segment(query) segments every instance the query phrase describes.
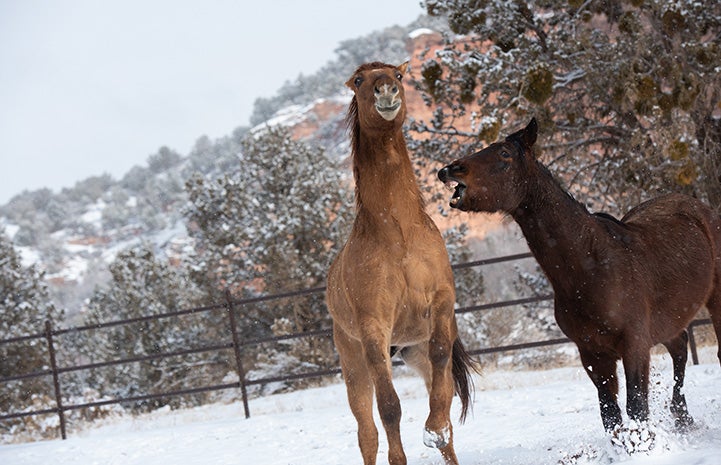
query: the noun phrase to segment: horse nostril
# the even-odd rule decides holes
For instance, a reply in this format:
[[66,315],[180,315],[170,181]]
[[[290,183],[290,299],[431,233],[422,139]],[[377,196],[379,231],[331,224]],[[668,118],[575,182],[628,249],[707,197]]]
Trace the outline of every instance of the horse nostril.
[[397,85],[384,84],[380,85],[374,85],[374,92],[376,96],[380,96],[393,97],[399,93],[399,89]]
[[448,178],[449,172],[449,167],[447,166],[438,171],[437,175],[440,180],[444,182]]
[[446,166],[437,172],[438,178],[442,181],[446,182],[450,177],[465,174],[467,171],[464,165],[451,164]]

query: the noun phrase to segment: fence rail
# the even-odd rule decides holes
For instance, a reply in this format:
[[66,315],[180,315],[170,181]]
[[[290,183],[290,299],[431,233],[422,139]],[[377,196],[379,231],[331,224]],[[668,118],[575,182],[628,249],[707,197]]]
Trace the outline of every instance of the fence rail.
[[[65,412],[81,409],[117,404],[175,397],[220,390],[239,389],[243,403],[245,417],[250,418],[250,411],[247,387],[266,383],[294,381],[341,374],[340,367],[299,373],[248,379],[242,361],[242,348],[269,343],[277,344],[289,340],[312,337],[331,337],[332,330],[319,330],[269,337],[241,340],[237,327],[235,312],[239,308],[250,304],[324,293],[324,286],[305,289],[236,300],[226,291],[224,303],[219,304],[97,324],[65,328],[53,328],[51,321],[46,321],[43,332],[0,340],[0,345],[44,340],[47,345],[49,368],[29,373],[21,373],[0,379],[0,385],[15,381],[52,376],[55,407],[0,415],[0,421],[40,415],[55,414],[59,417],[60,434],[63,439],[67,438]],[[55,337],[65,334],[133,324],[146,321],[157,320],[220,310],[225,310],[230,330],[229,339],[220,343],[196,348],[71,366],[58,366],[55,345]],[[218,352],[232,350],[238,381],[169,391],[66,405],[63,401],[63,390],[59,375],[63,374],[166,358],[209,352]],[[482,348],[468,351],[472,355],[479,355],[521,350],[570,343],[568,338],[553,339]],[[457,308],[456,315],[552,300],[552,294]],[[532,258],[529,252],[452,265],[455,270]],[[710,319],[700,319],[692,322],[688,329],[693,364],[699,363],[693,330],[695,326],[710,324]],[[394,365],[402,365],[403,361],[393,361]]]

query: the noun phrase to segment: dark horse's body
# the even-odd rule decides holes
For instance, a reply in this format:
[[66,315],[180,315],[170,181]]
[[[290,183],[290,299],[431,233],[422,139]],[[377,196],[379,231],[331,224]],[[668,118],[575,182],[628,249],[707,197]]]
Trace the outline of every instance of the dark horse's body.
[[673,359],[675,383],[671,408],[680,427],[692,423],[682,392],[687,356],[687,326],[704,304],[710,312],[717,338],[721,340],[721,218],[699,200],[679,194],[666,195],[644,203],[631,210],[619,221],[606,214],[591,214],[562,189],[545,167],[535,159],[532,148],[536,138],[537,124],[534,119],[527,127],[473,155],[453,162],[439,171],[439,178],[446,183],[457,183],[451,206],[465,211],[502,212],[510,214],[520,226],[535,257],[552,284],[555,295],[555,317],[562,331],[576,343],[585,369],[597,388],[604,427],[609,431],[623,421],[617,401],[618,384],[616,373],[617,360],[622,359],[626,377],[628,414],[632,419],[645,420],[648,416],[649,349],[659,342],[666,346]]

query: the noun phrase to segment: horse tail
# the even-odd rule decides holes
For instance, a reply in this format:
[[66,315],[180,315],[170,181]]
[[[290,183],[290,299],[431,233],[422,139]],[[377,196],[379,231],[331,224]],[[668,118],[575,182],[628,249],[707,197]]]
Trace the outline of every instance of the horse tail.
[[462,406],[460,418],[460,423],[464,422],[471,406],[472,394],[474,387],[472,376],[472,372],[480,373],[480,369],[477,363],[466,350],[460,338],[456,338],[453,344],[452,355],[452,372],[455,390],[461,400]]

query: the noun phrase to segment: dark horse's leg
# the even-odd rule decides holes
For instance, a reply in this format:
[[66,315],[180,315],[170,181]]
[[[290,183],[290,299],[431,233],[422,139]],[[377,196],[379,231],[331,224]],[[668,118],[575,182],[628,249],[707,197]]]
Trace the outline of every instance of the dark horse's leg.
[[682,392],[685,375],[685,371],[688,355],[688,333],[685,329],[680,335],[664,344],[671,356],[673,361],[674,381],[675,381],[670,409],[675,418],[675,423],[678,428],[684,428],[693,424],[693,418],[689,415],[685,398]]
[[648,405],[648,393],[650,362],[650,347],[640,344],[638,338],[631,336],[631,341],[626,340],[625,353],[623,357],[623,363],[626,380],[627,398],[626,410],[630,419],[641,421],[647,421],[649,412]]
[[612,431],[614,427],[622,423],[621,411],[617,403],[618,385],[618,381],[616,371],[616,359],[607,354],[601,354],[579,348],[579,351],[584,368],[597,389],[601,416],[604,427],[607,431]]
[[717,339],[717,349],[718,347],[717,356],[721,364],[721,260],[717,260],[717,267],[714,288],[706,306],[710,314]]

